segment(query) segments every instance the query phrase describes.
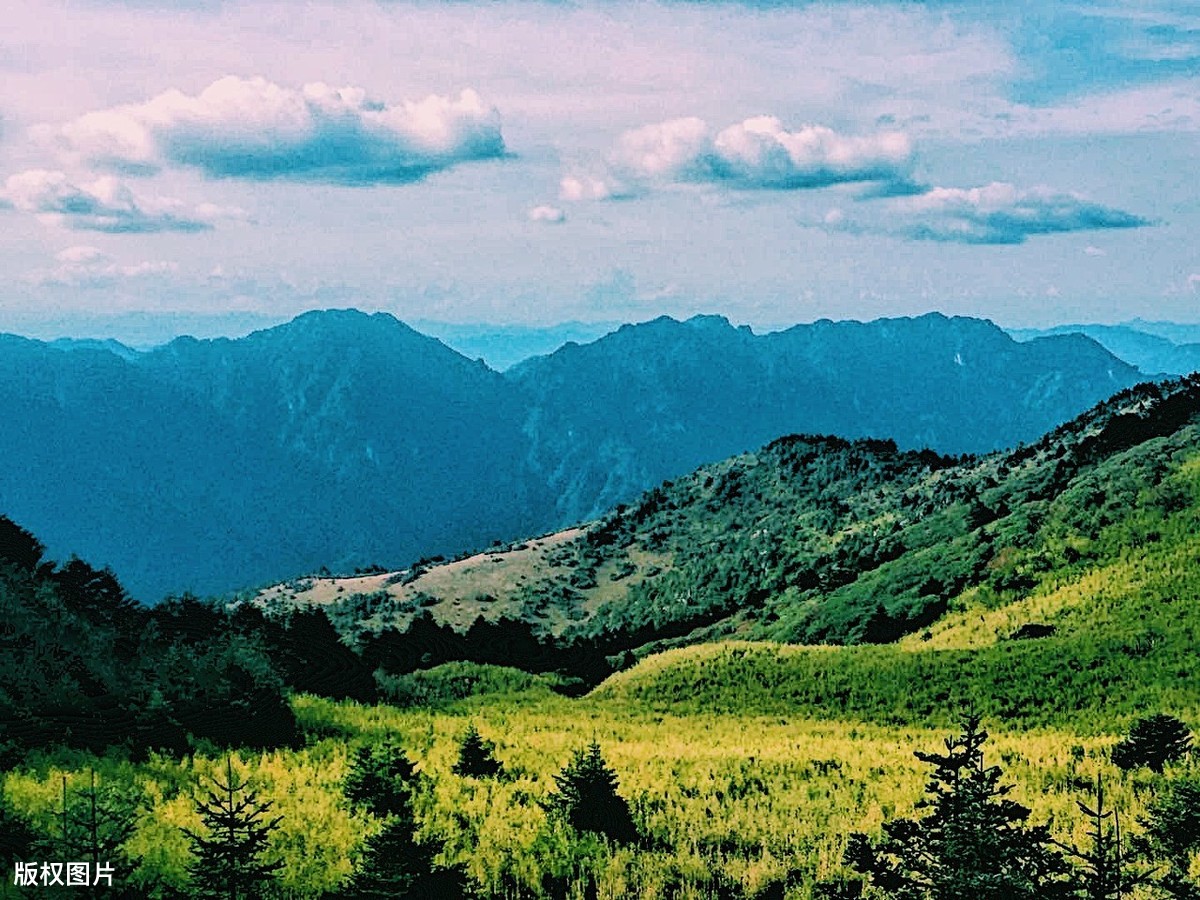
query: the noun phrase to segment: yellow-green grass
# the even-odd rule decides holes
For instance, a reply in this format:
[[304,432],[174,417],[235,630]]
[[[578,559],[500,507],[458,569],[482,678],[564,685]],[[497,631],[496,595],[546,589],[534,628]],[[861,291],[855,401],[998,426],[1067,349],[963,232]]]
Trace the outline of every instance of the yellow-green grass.
[[[939,748],[948,730],[916,724],[899,727],[789,715],[662,713],[603,696],[576,700],[547,696],[525,703],[484,696],[441,710],[362,706],[301,696],[294,701],[298,717],[315,737],[304,749],[234,754],[237,771],[251,776],[284,819],[270,846],[285,862],[275,897],[316,897],[347,875],[377,821],[348,807],[340,792],[352,745],[396,738],[429,780],[417,803],[421,838],[445,843],[444,861],[463,864],[475,882],[493,891],[512,884],[532,898],[544,874],[597,873],[603,898],[706,896],[699,888],[710,868],[723,870],[750,891],[794,873],[789,897],[806,898],[811,880],[836,875],[849,832],[874,832],[891,817],[913,814],[927,773],[912,752]],[[88,768],[95,765],[102,783],[136,783],[149,802],[128,852],[141,863],[138,879],[182,885],[188,856],[181,828],[199,825],[190,799],[200,775],[219,774],[224,759],[214,754],[177,761],[156,758],[139,765],[76,756],[44,759],[8,775],[3,785],[9,804],[52,831],[64,773],[75,788],[85,786]],[[1099,774],[1105,776],[1109,798],[1131,824],[1143,811],[1154,775],[1120,773],[1106,759],[1115,734],[1081,734],[1069,729],[1012,730],[990,721],[989,760],[1002,765],[1018,799],[1063,840],[1083,840],[1083,826],[1075,806]],[[554,788],[553,777],[576,748],[598,740],[648,841],[646,847],[617,849],[591,841],[575,841],[547,818],[539,803]],[[510,778],[501,781],[464,779],[451,774],[458,742],[470,721],[491,741]],[[642,678],[671,663],[670,655],[643,662]]]

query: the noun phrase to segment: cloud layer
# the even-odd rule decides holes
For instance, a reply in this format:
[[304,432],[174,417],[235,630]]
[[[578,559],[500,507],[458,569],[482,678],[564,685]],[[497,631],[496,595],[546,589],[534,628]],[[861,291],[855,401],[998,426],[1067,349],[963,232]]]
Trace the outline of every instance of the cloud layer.
[[560,224],[564,222],[566,217],[564,212],[561,208],[549,205],[539,205],[532,208],[528,211],[528,217],[530,221],[549,224]]
[[122,182],[109,175],[81,186],[60,171],[35,169],[8,176],[0,193],[0,201],[17,210],[34,214],[45,221],[72,229],[117,234],[142,234],[166,232],[196,232],[211,229],[215,219],[242,214],[240,210],[224,209],[207,203],[192,207],[170,198],[140,199]]
[[913,159],[912,145],[904,134],[892,131],[866,136],[847,136],[821,125],[807,125],[790,132],[776,116],[752,117],[714,133],[703,119],[692,117],[669,120],[624,132],[600,171],[589,173],[570,172],[559,186],[564,199],[607,199],[628,194],[630,187],[666,183],[711,183],[742,189],[789,190],[821,188],[839,184],[870,182],[883,184],[907,183]]
[[470,89],[453,98],[432,95],[423,100],[390,105],[369,99],[362,88],[334,88],[322,83],[309,84],[296,91],[259,77],[247,79],[232,76],[220,79],[194,97],[173,89],[146,102],[89,113],[57,128],[42,128],[41,135],[62,151],[90,165],[135,174],[152,174],[169,165],[197,168],[209,176],[260,179],[286,179],[351,184],[412,182],[462,161],[502,157],[505,151],[498,112]]
[[174,273],[178,268],[175,263],[162,261],[154,262],[146,261],[131,265],[121,265],[97,248],[90,246],[72,246],[56,254],[56,267],[31,273],[26,280],[37,285],[53,285],[69,287],[100,287],[109,286],[126,279],[146,277]]

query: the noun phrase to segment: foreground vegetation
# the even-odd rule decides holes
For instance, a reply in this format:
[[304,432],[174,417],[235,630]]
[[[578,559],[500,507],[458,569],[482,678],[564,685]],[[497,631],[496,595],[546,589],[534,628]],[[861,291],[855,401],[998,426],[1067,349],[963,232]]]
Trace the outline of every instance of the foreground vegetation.
[[[220,822],[242,797],[257,817],[241,850],[242,897],[297,898],[382,896],[644,900],[824,900],[861,897],[979,900],[950,875],[913,870],[914,859],[954,856],[953,831],[920,822],[959,807],[930,792],[954,773],[935,755],[971,709],[991,734],[979,758],[968,753],[980,821],[1013,833],[995,845],[1035,861],[1062,896],[1102,899],[1200,896],[1200,773],[1188,732],[1200,725],[1200,679],[1194,678],[1194,649],[1200,642],[1200,384],[1128,393],[1030,449],[957,463],[880,446],[790,439],[654,494],[583,533],[571,553],[602,546],[631,552],[653,532],[675,547],[671,569],[556,636],[515,621],[477,621],[463,632],[424,617],[406,631],[352,628],[341,637],[323,611],[215,605],[181,597],[150,610],[131,604],[110,572],[46,561],[34,536],[0,518],[0,853],[3,863],[110,853],[124,896],[216,896],[205,854],[221,860]],[[1119,814],[1124,851],[1113,881],[1086,880]],[[668,605],[664,592],[685,585],[703,592]],[[760,639],[823,637],[830,643],[808,647]],[[698,540],[702,527],[727,536],[720,547]],[[777,554],[761,554],[762,533],[775,534]],[[1041,896],[1028,878],[1014,896]],[[530,672],[495,665],[519,658]]]
[[[366,842],[384,825],[381,819],[351,805],[342,791],[357,748],[397,740],[422,776],[413,801],[419,841],[431,847],[440,866],[461,868],[471,890],[484,897],[575,897],[594,879],[599,897],[810,897],[816,883],[854,879],[842,861],[852,832],[875,834],[892,818],[913,815],[929,771],[912,754],[939,747],[947,732],[911,724],[900,727],[747,713],[666,715],[622,703],[569,699],[538,693],[481,696],[437,709],[400,709],[299,697],[294,705],[309,742],[302,748],[226,755],[210,752],[177,759],[155,755],[143,763],[63,752],[33,755],[4,779],[5,805],[40,835],[55,836],[64,776],[71,791],[85,788],[94,769],[101,787],[134,787],[141,799],[136,828],[120,852],[118,869],[141,894],[160,897],[187,886],[192,853],[184,829],[202,828],[195,802],[203,778],[222,777],[228,759],[282,818],[268,841],[269,858],[283,864],[264,897],[315,897],[334,892],[361,866]],[[1108,758],[1116,735],[1083,735],[1064,729],[995,730],[986,752],[1016,787],[1012,798],[1033,808],[1032,821],[1048,824],[1056,840],[1086,845],[1088,824],[1076,805],[1091,800],[1097,776],[1104,778],[1109,806],[1119,809],[1129,831],[1170,784],[1194,782],[1200,774],[1194,765],[1172,764],[1162,776],[1143,768],[1123,773]],[[631,845],[614,844],[565,827],[542,805],[556,789],[554,777],[575,751],[593,740],[602,745],[643,840]],[[461,739],[471,724],[495,744],[503,777],[478,779],[453,773]]]

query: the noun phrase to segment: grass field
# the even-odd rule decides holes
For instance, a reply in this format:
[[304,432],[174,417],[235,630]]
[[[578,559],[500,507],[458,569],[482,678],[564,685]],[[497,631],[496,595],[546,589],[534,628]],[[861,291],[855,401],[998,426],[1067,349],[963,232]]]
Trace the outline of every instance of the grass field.
[[[712,897],[712,872],[722,872],[751,898],[785,887],[787,898],[808,898],[813,881],[838,876],[847,834],[856,830],[875,832],[889,818],[912,814],[927,774],[912,753],[939,748],[948,731],[895,709],[888,724],[813,708],[764,713],[761,698],[747,697],[744,711],[704,711],[702,699],[680,705],[681,713],[638,700],[629,688],[640,678],[656,684],[675,668],[701,675],[728,664],[730,655],[771,664],[784,679],[798,657],[825,658],[852,651],[804,649],[783,652],[767,644],[706,648],[711,658],[696,658],[698,650],[677,651],[624,675],[589,699],[569,700],[536,685],[521,693],[478,695],[430,709],[371,707],[301,696],[293,702],[310,740],[304,749],[234,755],[239,770],[256,782],[284,819],[271,848],[285,863],[276,889],[279,897],[318,897],[350,873],[363,840],[380,824],[364,813],[351,811],[340,791],[352,746],[396,738],[425,775],[417,806],[420,838],[444,844],[443,861],[462,864],[487,897],[538,897],[548,876],[582,885],[584,873],[594,873],[603,898]],[[180,827],[199,824],[191,803],[198,779],[224,762],[217,753],[177,761],[156,758],[139,765],[76,754],[37,758],[4,780],[8,803],[52,832],[64,775],[73,786],[82,786],[94,765],[102,784],[134,785],[147,804],[127,853],[138,868],[128,875],[151,893],[183,882],[189,853]],[[1063,841],[1083,839],[1076,803],[1087,799],[1097,774],[1104,775],[1112,803],[1131,824],[1143,810],[1158,776],[1120,773],[1106,758],[1117,733],[1100,728],[1006,727],[992,721],[989,760],[1002,766],[1019,799]],[[613,848],[592,838],[576,839],[552,824],[539,804],[572,751],[593,740],[599,741],[647,842],[639,848]],[[477,781],[451,775],[459,740],[470,722],[495,743],[507,777]],[[881,648],[898,656],[909,651]]]

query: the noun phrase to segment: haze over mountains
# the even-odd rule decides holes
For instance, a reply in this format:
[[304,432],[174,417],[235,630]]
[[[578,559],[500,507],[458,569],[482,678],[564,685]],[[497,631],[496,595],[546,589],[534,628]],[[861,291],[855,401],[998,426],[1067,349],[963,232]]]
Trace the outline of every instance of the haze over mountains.
[[568,345],[499,374],[384,314],[320,311],[237,340],[182,338],[143,354],[92,344],[58,345],[0,336],[0,401],[10,413],[0,443],[9,464],[0,475],[0,510],[41,536],[52,553],[76,552],[96,565],[109,564],[137,598],[153,602],[169,591],[222,592],[327,567],[345,570],[375,562],[397,567],[425,554],[448,553],[546,531],[595,515],[666,479],[793,432],[893,438],[901,448],[931,447],[944,453],[981,452],[1030,440],[1141,378],[1138,371],[1085,336],[1063,335],[1018,342],[987,321],[931,315],[866,323],[824,321],[759,336],[715,316],[632,324],[587,345]]

